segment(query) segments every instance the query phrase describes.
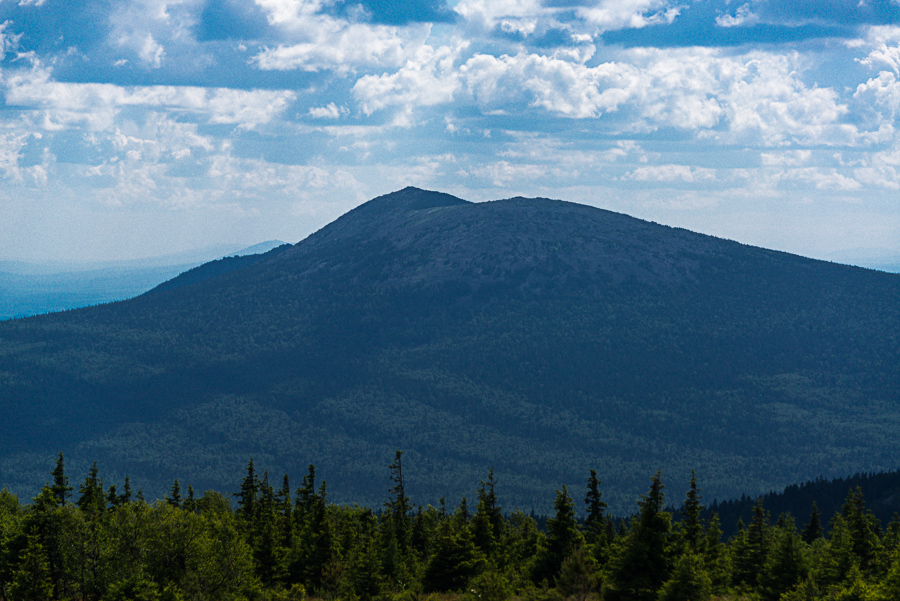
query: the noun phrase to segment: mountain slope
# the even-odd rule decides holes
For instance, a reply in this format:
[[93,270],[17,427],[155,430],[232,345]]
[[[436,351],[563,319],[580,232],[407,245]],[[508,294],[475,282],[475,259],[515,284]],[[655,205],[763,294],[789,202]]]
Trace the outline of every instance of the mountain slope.
[[380,503],[386,467],[396,448],[404,448],[410,492],[418,502],[456,501],[494,466],[505,504],[529,507],[547,500],[547,491],[566,483],[580,489],[591,467],[599,470],[610,503],[626,511],[659,466],[672,475],[676,492],[695,467],[710,497],[759,492],[803,479],[895,467],[900,457],[899,369],[900,277],[754,248],[567,202],[522,198],[474,204],[446,195],[411,188],[367,202],[295,246],[270,252],[249,264],[108,306],[0,324],[0,392],[8,418],[0,428],[0,474],[4,483],[33,482],[61,448],[83,470],[93,458],[112,476],[128,473],[147,490],[164,491],[174,476],[198,489],[233,483],[250,456],[274,474],[300,474],[309,461],[318,465],[339,500]]

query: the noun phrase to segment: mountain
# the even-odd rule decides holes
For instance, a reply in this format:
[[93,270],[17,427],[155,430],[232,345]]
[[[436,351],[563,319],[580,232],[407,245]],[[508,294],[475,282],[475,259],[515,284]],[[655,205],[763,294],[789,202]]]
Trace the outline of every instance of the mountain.
[[606,501],[619,512],[630,511],[656,469],[662,469],[674,499],[685,489],[693,467],[708,498],[762,493],[803,479],[896,468],[900,446],[900,276],[814,260],[739,244],[568,202],[521,198],[473,204],[446,194],[409,188],[363,204],[296,245],[205,265],[129,301],[0,324],[0,483],[23,488],[46,477],[60,449],[77,475],[96,459],[109,484],[128,475],[151,496],[164,494],[174,477],[199,489],[226,487],[237,481],[250,457],[276,481],[285,472],[297,478],[314,462],[336,500],[379,505],[387,496],[387,469],[396,449],[403,449],[407,491],[416,503],[435,503],[442,494],[454,505],[494,468],[501,504],[544,511],[555,487],[582,490],[590,468],[598,469]]
[[0,320],[73,309],[121,300],[137,296],[191,268],[222,256],[242,256],[265,252],[285,243],[278,241],[269,241],[245,248],[228,245],[221,245],[164,256],[130,260],[81,263],[33,263],[9,261],[0,261]]

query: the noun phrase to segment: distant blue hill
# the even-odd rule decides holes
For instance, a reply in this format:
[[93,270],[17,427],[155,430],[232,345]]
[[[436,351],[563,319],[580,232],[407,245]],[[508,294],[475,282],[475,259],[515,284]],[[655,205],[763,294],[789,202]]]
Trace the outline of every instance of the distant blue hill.
[[33,263],[14,261],[0,261],[0,320],[24,317],[96,305],[135,297],[176,276],[197,266],[224,256],[246,256],[266,252],[285,243],[279,241],[268,241],[245,248],[233,245],[221,245],[170,255],[135,260],[81,263]]

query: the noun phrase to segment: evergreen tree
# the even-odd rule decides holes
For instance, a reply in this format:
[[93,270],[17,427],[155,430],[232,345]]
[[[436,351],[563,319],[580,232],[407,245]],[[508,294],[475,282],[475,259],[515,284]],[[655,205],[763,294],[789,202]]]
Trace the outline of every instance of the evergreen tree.
[[390,499],[386,506],[391,526],[392,534],[401,553],[404,553],[408,545],[410,502],[405,493],[405,486],[402,469],[402,451],[397,449],[394,460],[390,465],[390,479],[393,485],[390,491]]
[[106,502],[109,507],[117,507],[119,504],[120,498],[117,492],[116,485],[112,484],[107,488]]
[[496,497],[495,482],[492,467],[489,471],[487,483],[483,481],[481,482],[478,495],[479,499],[475,514],[472,523],[473,534],[476,544],[487,557],[493,557],[502,535],[503,516]]
[[[54,594],[48,561],[37,534],[27,536],[27,543],[20,559],[11,584],[9,588],[9,595],[11,600],[22,601],[47,601]],[[54,497],[59,498],[54,492]]]
[[73,489],[69,484],[69,480],[65,473],[63,453],[60,451],[54,468],[51,472],[53,479],[52,491],[53,495],[57,500],[58,505],[62,506],[66,504],[69,494]]
[[688,550],[693,553],[698,554],[702,553],[703,549],[703,525],[701,517],[701,513],[706,507],[700,503],[701,496],[697,484],[697,480],[694,470],[691,470],[691,477],[689,490],[686,495],[686,499],[680,513],[683,517],[682,527],[684,541]]
[[106,498],[103,488],[103,483],[99,476],[98,471],[97,463],[94,462],[84,482],[79,488],[79,497],[76,504],[81,511],[91,516],[98,514],[104,510],[106,505]]
[[238,493],[233,493],[238,499],[238,503],[237,516],[247,525],[252,524],[256,513],[256,506],[259,487],[259,482],[255,470],[253,459],[250,457],[246,470],[246,475],[242,482]]
[[650,490],[639,503],[640,512],[633,520],[613,567],[611,587],[609,598],[613,600],[647,601],[653,599],[664,582],[669,579],[669,540],[671,533],[671,515],[663,511],[664,497],[661,473],[657,472],[652,480]]
[[126,504],[131,501],[132,491],[130,483],[130,479],[127,475],[124,481],[123,492],[119,499],[119,504]]
[[794,529],[793,520],[788,518],[783,527],[777,528],[774,546],[758,576],[760,595],[763,601],[778,601],[783,594],[791,590],[803,580],[809,573],[809,564],[805,551],[805,545]]
[[441,524],[433,544],[433,550],[426,564],[422,583],[426,591],[432,592],[441,591],[456,591],[462,589],[484,563],[484,558],[478,550],[467,524],[457,528],[450,520],[445,520]]
[[719,516],[714,512],[710,518],[703,547],[706,570],[710,577],[713,593],[718,594],[724,593],[730,585],[731,579],[731,567],[727,553],[726,547],[722,542],[722,533]]
[[170,489],[170,493],[166,500],[168,504],[174,507],[179,508],[181,507],[181,499],[180,484],[178,480],[179,479],[175,479]]
[[563,562],[574,550],[581,538],[577,525],[574,502],[567,492],[567,488],[564,484],[561,490],[557,490],[556,498],[554,502],[555,516],[547,520],[547,531],[546,546],[541,550],[533,578],[536,583],[545,580],[552,583],[559,573]]
[[771,527],[769,523],[769,516],[762,504],[763,499],[759,498],[753,509],[753,518],[746,530],[739,533],[733,544],[734,554],[734,569],[733,576],[735,585],[749,589],[755,588],[757,584],[757,578],[764,566],[772,543]]
[[604,545],[606,542],[606,535],[607,519],[605,513],[608,505],[602,501],[602,495],[599,489],[601,482],[597,477],[596,470],[591,469],[584,501],[586,509],[585,528],[585,538],[588,544],[593,545]]
[[712,598],[712,583],[701,557],[694,552],[689,550],[677,559],[673,569],[671,578],[666,581],[661,588],[658,597],[658,601],[707,601]]
[[824,534],[824,530],[821,523],[821,515],[815,501],[813,501],[809,521],[804,528],[802,535],[803,541],[810,545],[816,540],[823,537]]
[[567,558],[562,562],[559,574],[556,580],[558,592],[567,598],[573,598],[577,601],[585,601],[590,593],[597,589],[598,581],[594,574],[596,566],[594,561],[586,552],[583,544],[578,544]]
[[846,521],[852,542],[854,555],[859,559],[859,566],[864,574],[870,573],[873,566],[880,543],[879,537],[880,525],[870,510],[866,510],[864,498],[861,488],[857,487],[854,491],[850,492],[842,508],[842,513]]

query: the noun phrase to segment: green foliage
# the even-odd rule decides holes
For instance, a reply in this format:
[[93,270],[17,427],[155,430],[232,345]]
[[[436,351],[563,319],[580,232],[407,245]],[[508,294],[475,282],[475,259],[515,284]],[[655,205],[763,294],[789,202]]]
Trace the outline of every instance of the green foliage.
[[598,589],[599,581],[595,575],[596,565],[591,556],[586,552],[583,544],[578,544],[562,563],[559,574],[556,579],[557,589],[565,598],[572,598],[578,601],[585,601],[590,593]]
[[712,582],[706,570],[702,558],[691,550],[676,559],[671,578],[665,582],[659,591],[658,601],[709,601],[712,596]]
[[652,479],[650,490],[639,503],[639,514],[633,518],[618,555],[614,560],[609,597],[612,601],[628,599],[639,601],[653,599],[660,588],[670,575],[670,553],[671,515],[664,511],[664,497],[661,473],[657,473]]
[[[452,514],[444,504],[403,511],[408,520],[404,538],[397,535],[398,501],[412,508],[396,461],[386,473],[388,501],[379,514],[366,507],[331,504],[311,465],[293,499],[287,476],[276,492],[265,470],[260,478],[252,462],[239,486],[237,507],[232,509],[230,496],[211,491],[173,503],[174,494],[153,503],[103,493],[102,479],[95,465],[88,472],[75,503],[62,504],[48,483],[29,505],[0,490],[0,598],[66,601],[143,600],[302,601],[308,597],[368,601],[462,598],[468,601],[505,601],[514,597],[527,601],[710,601],[715,598],[766,601],[892,601],[900,596],[900,520],[892,521],[883,534],[867,509],[861,490],[851,490],[840,512],[831,517],[829,530],[808,543],[795,529],[793,517],[784,513],[773,527],[761,503],[757,503],[751,524],[724,542],[717,515],[702,519],[699,491],[693,475],[677,528],[666,510],[661,473],[652,476],[650,489],[618,534],[606,515],[602,534],[609,562],[597,562],[595,549],[582,534],[567,487],[555,491],[555,512],[541,532],[534,518],[520,511],[501,513],[493,474],[479,484],[479,506],[473,515],[463,501]],[[590,496],[595,473],[587,484]]]

